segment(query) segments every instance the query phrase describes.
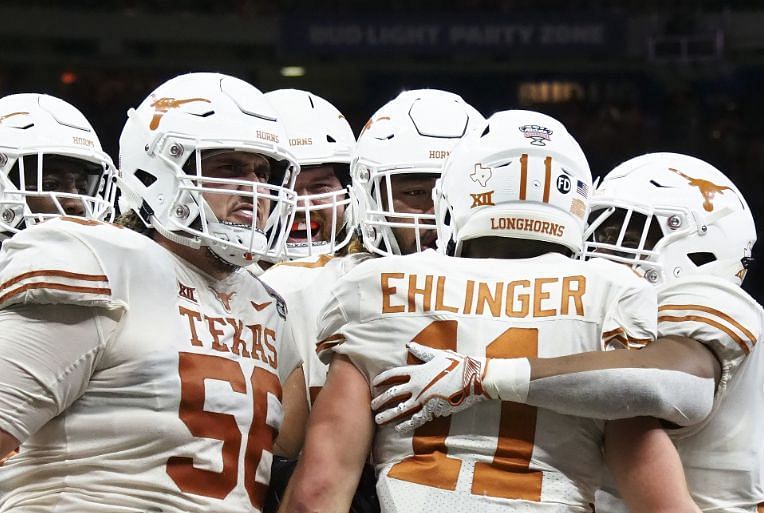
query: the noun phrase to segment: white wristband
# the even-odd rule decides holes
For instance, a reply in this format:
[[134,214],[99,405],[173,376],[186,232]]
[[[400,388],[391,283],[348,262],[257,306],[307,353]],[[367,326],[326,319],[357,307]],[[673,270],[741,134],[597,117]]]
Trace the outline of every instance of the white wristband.
[[493,399],[523,403],[527,400],[531,372],[529,360],[525,358],[515,358],[509,359],[491,358],[486,360],[486,370],[482,380],[482,386],[487,395]]

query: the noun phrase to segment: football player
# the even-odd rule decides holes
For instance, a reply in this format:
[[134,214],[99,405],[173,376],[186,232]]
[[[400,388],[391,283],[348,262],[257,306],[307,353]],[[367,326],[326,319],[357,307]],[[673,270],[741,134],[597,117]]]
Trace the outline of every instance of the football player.
[[[435,232],[432,198],[432,188],[447,154],[463,135],[483,121],[482,116],[456,94],[435,90],[413,90],[402,93],[379,109],[370,119],[360,136],[354,152],[352,170],[353,197],[363,205],[356,210],[365,251],[353,250],[349,256],[341,251],[338,258],[329,253],[279,264],[266,272],[261,278],[286,298],[290,307],[301,312],[300,318],[290,318],[306,367],[307,385],[313,400],[325,381],[327,367],[316,357],[317,323],[319,309],[328,299],[331,286],[357,264],[372,255],[408,254],[433,245]],[[311,247],[340,250],[347,246],[344,239],[341,244],[318,243]],[[301,247],[287,242],[287,255],[293,255]],[[298,217],[302,195],[298,197]],[[303,154],[308,161],[308,153],[306,148]]]
[[[331,288],[343,275],[372,255],[387,254],[408,254],[430,246],[434,243],[435,228],[432,201],[432,189],[446,156],[461,137],[483,121],[483,117],[456,94],[438,90],[410,90],[402,93],[373,114],[360,136],[353,155],[352,174],[352,197],[365,251],[360,250],[357,240],[347,246],[345,237],[333,245],[318,242],[309,246],[314,256],[282,263],[271,268],[261,276],[263,280],[283,295],[292,310],[301,312],[299,316],[291,316],[289,322],[302,355],[309,403],[314,401],[326,378],[327,366],[318,359],[314,348],[318,338],[318,319],[320,308],[328,299]],[[297,154],[309,162],[325,157],[327,145],[313,147],[304,145]],[[373,488],[373,478],[371,487],[361,486],[354,500],[354,511],[369,510],[359,503],[374,503],[363,489]],[[326,193],[332,198],[329,212],[339,221],[339,209],[332,204],[342,204],[340,193]],[[291,256],[306,248],[287,241],[287,254]],[[323,134],[317,126],[313,138],[321,141]],[[331,115],[325,123],[328,128],[335,121]],[[352,233],[353,227],[345,223],[345,231]],[[306,426],[308,408],[304,408],[304,421]],[[301,204],[298,196],[298,219]],[[365,476],[371,476],[371,470],[367,469]],[[345,219],[350,213],[345,206]],[[309,117],[317,109],[304,114]],[[334,250],[335,254],[320,252]],[[309,153],[323,148],[320,153]],[[305,171],[303,166],[298,181]],[[363,206],[359,213],[359,200]],[[306,220],[310,211],[306,208]]]
[[136,109],[131,109],[120,139],[123,211],[129,211],[126,221],[144,233],[90,220],[62,217],[25,229],[3,245],[0,264],[0,457],[23,442],[21,451],[0,468],[0,510],[82,512],[108,511],[219,512],[262,511],[273,452],[290,452],[276,437],[289,432],[289,405],[282,396],[294,381],[301,389],[303,380],[299,356],[284,328],[286,309],[281,298],[241,267],[261,257],[280,253],[294,204],[293,182],[299,168],[284,144],[285,133],[260,90],[236,78],[209,72],[178,76],[157,87]]
[[300,165],[301,169],[294,186],[298,195],[296,213],[286,243],[285,257],[291,260],[309,256],[328,254],[332,255],[346,247],[353,233],[350,217],[350,163],[355,141],[351,127],[339,110],[326,100],[309,92],[292,89],[283,89],[266,93],[266,97],[275,108],[287,132],[289,147]]
[[[415,341],[425,347],[456,350],[478,357],[523,357],[563,355],[604,348],[626,339],[645,343],[654,339],[656,328],[656,291],[624,267],[605,260],[579,261],[568,257],[582,248],[591,176],[583,151],[560,123],[545,115],[527,111],[507,111],[494,114],[486,123],[466,135],[450,154],[436,192],[436,218],[439,242],[454,257],[428,251],[412,255],[371,260],[359,265],[339,281],[322,313],[318,356],[331,363],[327,380],[311,414],[305,447],[287,492],[283,511],[344,511],[370,446],[378,472],[377,490],[383,512],[505,511],[509,510],[591,512],[602,464],[603,422],[499,400],[486,401],[449,418],[440,418],[411,433],[401,434],[389,425],[375,429],[370,407],[372,382],[384,371],[407,362],[406,341]],[[647,457],[634,448],[643,446],[642,434],[633,446],[607,447],[615,459],[633,511],[696,511],[687,494],[677,456],[664,432],[646,434],[662,450]],[[464,368],[463,379],[474,385],[480,377],[480,367]],[[654,471],[661,479],[640,480]],[[432,386],[448,373],[443,372],[430,382]]]
[[24,93],[0,97],[0,242],[25,228],[50,218],[62,215],[110,221],[114,215],[115,169],[110,157],[102,151],[100,142],[90,123],[75,107],[60,99],[44,94]]
[[[440,371],[444,362],[462,358],[455,354],[423,355],[417,346],[411,350],[431,363],[390,372],[381,379],[411,380],[401,389],[391,389],[380,396],[376,405],[396,403],[393,397],[413,393],[413,398],[378,415],[378,421],[385,422],[396,418],[403,430],[419,426],[426,418],[447,414],[494,394],[512,394],[513,400],[564,412],[603,418],[618,418],[636,415],[653,415],[687,427],[671,432],[681,457],[692,496],[703,511],[753,512],[764,503],[763,465],[764,413],[755,399],[764,387],[764,355],[756,342],[761,340],[764,320],[761,307],[739,287],[745,275],[756,236],[752,215],[741,193],[723,173],[699,159],[680,154],[662,153],[639,156],[622,164],[607,175],[594,195],[592,220],[585,249],[586,256],[605,258],[629,265],[644,280],[658,287],[660,341],[637,351],[586,354],[554,359],[490,360],[478,381],[483,393],[465,390],[457,371],[420,395],[415,391]],[[462,400],[459,405],[449,403],[448,396]]]

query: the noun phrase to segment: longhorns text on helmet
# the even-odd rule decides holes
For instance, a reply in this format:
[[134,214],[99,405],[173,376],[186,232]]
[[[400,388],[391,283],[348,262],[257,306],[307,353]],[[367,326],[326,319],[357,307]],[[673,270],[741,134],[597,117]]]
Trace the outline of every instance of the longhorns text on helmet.
[[564,246],[574,253],[581,252],[592,179],[587,161],[579,145],[558,120],[537,112],[518,110],[509,110],[494,114],[477,130],[467,135],[454,149],[447,161],[436,192],[436,213],[440,249],[460,255],[463,241],[480,237],[503,237],[544,241]]
[[[218,257],[234,266],[245,266],[258,259],[281,260],[286,234],[294,215],[295,192],[291,189],[300,167],[286,145],[287,136],[271,105],[257,88],[237,78],[215,73],[192,73],[174,78],[160,86],[135,109],[131,109],[120,139],[120,161],[122,197],[120,202],[123,212],[129,209],[137,213],[145,224],[172,241],[195,248],[206,246]],[[268,159],[272,177],[267,183],[233,178],[210,178],[202,175],[202,160],[221,151],[234,151],[258,154]],[[235,196],[247,214],[247,223],[218,219],[205,198],[209,193]]]
[[87,219],[108,221],[113,220],[116,171],[110,157],[102,151],[100,142],[91,125],[78,109],[63,100],[43,94],[26,93],[9,95],[0,99],[0,240],[9,237],[21,229],[53,217],[65,215]]

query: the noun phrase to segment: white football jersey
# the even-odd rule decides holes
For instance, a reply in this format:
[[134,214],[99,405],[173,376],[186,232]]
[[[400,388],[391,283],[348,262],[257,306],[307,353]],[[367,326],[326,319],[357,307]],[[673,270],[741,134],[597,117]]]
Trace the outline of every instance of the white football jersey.
[[282,296],[291,310],[298,314],[289,316],[287,322],[303,362],[308,397],[310,406],[325,382],[328,367],[319,360],[315,350],[318,339],[318,318],[321,308],[329,299],[330,291],[336,282],[358,264],[372,256],[364,252],[341,257],[326,255],[314,256],[276,264],[259,277]]
[[759,304],[739,287],[716,277],[687,277],[659,289],[659,336],[676,335],[692,338],[704,344],[715,353],[723,368],[722,379],[718,388],[712,413],[702,422],[697,425],[671,432],[684,466],[689,488],[695,501],[703,511],[733,513],[755,512],[758,503],[764,503],[764,353],[761,342],[764,332],[764,312]]
[[77,383],[65,373],[50,388],[39,391],[55,400],[72,395],[65,391],[80,388],[79,395],[60,405],[60,411],[39,429],[30,425],[24,408],[0,414],[0,428],[23,439],[22,451],[0,467],[0,511],[33,512],[224,512],[261,511],[269,481],[273,441],[281,424],[281,383],[301,362],[291,342],[282,336],[286,313],[283,301],[244,269],[218,281],[142,235],[112,225],[62,218],[29,228],[3,244],[0,266],[0,309],[23,304],[100,306],[121,313],[116,329],[101,342],[93,341],[93,370]]
[[[447,257],[428,250],[419,254],[368,260],[339,281],[321,315],[321,341],[317,348],[322,361],[329,361],[334,353],[346,355],[370,383],[382,371],[407,363],[406,343],[410,341],[475,356],[502,357],[552,357],[606,348],[611,342],[652,341],[656,332],[656,291],[623,266],[602,260],[574,261],[556,253],[526,260],[490,260]],[[399,434],[390,426],[378,427],[374,443],[374,459],[378,473],[377,493],[384,512],[410,512],[497,511],[590,512],[603,463],[601,452],[604,422],[569,416],[510,402],[486,401],[448,418],[438,418],[408,435]]]

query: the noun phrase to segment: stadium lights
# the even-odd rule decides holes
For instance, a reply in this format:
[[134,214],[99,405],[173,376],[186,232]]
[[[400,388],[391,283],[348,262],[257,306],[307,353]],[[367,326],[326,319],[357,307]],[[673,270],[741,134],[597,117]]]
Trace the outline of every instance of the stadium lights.
[[286,66],[281,68],[281,75],[284,77],[300,77],[305,75],[306,71],[304,67],[300,66]]

